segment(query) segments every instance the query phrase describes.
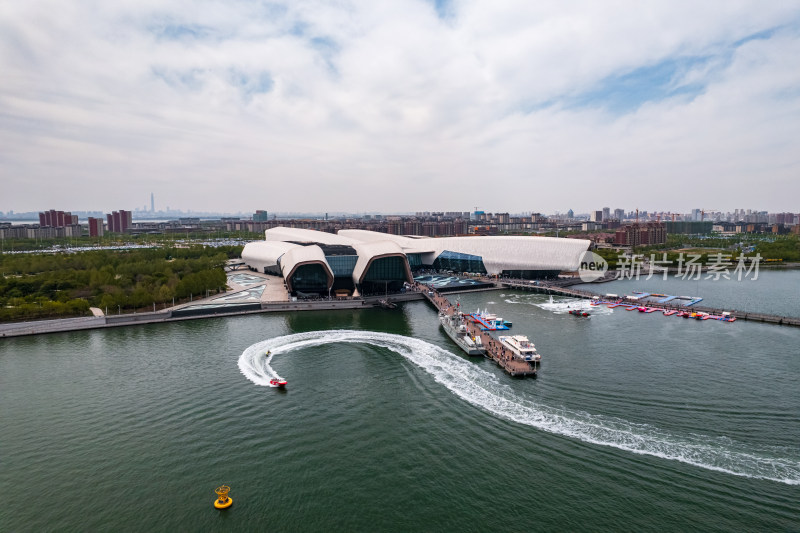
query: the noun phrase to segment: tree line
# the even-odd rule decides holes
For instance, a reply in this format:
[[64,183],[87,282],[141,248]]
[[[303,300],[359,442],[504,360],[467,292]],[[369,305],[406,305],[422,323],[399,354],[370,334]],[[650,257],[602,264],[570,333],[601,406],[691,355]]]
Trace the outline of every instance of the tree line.
[[240,255],[242,246],[231,246],[214,248],[197,245],[186,248],[162,248],[127,250],[97,250],[74,253],[0,255],[0,321],[25,320],[88,315],[90,305],[112,313],[170,305],[200,295],[205,296],[207,291],[220,292],[226,288],[226,276],[223,268],[226,260]]

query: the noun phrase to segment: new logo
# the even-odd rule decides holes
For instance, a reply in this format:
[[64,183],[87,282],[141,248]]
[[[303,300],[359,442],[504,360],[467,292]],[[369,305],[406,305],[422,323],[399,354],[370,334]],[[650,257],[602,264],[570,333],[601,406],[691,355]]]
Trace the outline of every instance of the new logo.
[[602,257],[590,251],[585,251],[580,258],[580,264],[578,272],[581,280],[585,282],[590,282],[600,278],[605,274],[608,269],[608,264]]

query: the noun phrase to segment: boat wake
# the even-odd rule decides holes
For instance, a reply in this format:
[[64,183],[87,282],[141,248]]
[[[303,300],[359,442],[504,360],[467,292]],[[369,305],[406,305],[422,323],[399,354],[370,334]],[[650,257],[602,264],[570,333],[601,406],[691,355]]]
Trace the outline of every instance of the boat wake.
[[[277,388],[279,385],[271,383],[271,380],[283,380],[272,368],[270,364],[277,350],[266,348],[260,351],[249,352],[253,347],[258,345],[253,345],[244,352],[240,358],[239,365],[241,372],[252,381],[258,385]],[[265,355],[268,350],[270,355]]]
[[288,335],[260,342],[245,349],[238,362],[241,372],[255,384],[268,387],[270,378],[276,376],[270,365],[272,358],[309,347],[338,343],[361,343],[388,348],[421,368],[458,397],[474,406],[501,418],[555,434],[574,438],[584,442],[612,447],[630,452],[663,458],[734,475],[775,481],[792,485],[800,485],[800,458],[797,451],[784,447],[755,447],[735,442],[727,438],[698,435],[676,435],[646,424],[638,424],[616,418],[542,405],[536,399],[519,392],[468,360],[422,340],[379,332],[344,330],[328,330]]
[[544,302],[538,301],[539,297],[530,295],[522,296],[512,295],[512,297],[505,300],[506,303],[513,304],[522,304],[533,305],[547,311],[557,314],[567,314],[572,310],[586,311],[593,315],[607,315],[613,313],[613,309],[610,309],[605,306],[591,306],[591,300],[570,298],[566,298],[555,300],[551,296],[549,300]]

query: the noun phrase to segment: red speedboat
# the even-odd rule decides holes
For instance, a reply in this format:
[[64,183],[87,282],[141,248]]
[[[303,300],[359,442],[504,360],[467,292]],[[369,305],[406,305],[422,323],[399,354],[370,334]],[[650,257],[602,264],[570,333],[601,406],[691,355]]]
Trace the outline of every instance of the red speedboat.
[[269,382],[271,386],[279,387],[282,388],[286,386],[287,382],[287,381],[281,378],[271,378]]
[[575,310],[571,310],[570,309],[569,314],[576,316],[589,317],[589,313],[581,311],[582,310]]

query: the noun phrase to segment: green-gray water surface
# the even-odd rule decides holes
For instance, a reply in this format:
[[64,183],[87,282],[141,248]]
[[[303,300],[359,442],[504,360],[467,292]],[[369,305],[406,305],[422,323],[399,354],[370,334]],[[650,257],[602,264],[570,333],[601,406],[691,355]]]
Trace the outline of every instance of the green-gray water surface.
[[[460,301],[467,310],[487,307],[514,323],[512,333],[529,335],[544,357],[538,379],[512,380],[487,360],[463,358],[438,325],[435,311],[425,302],[408,303],[397,310],[318,312],[212,319],[5,340],[0,343],[0,485],[7,502],[0,508],[0,529],[7,531],[253,531],[533,531],[538,530],[779,531],[800,529],[800,329],[742,322],[693,321],[621,311],[598,310],[589,320],[565,314],[566,305],[587,305],[533,294],[496,291],[461,296]],[[273,347],[272,368],[290,382],[286,391],[257,385],[265,347]],[[222,512],[212,509],[213,489],[224,482],[232,486],[233,508]]]

